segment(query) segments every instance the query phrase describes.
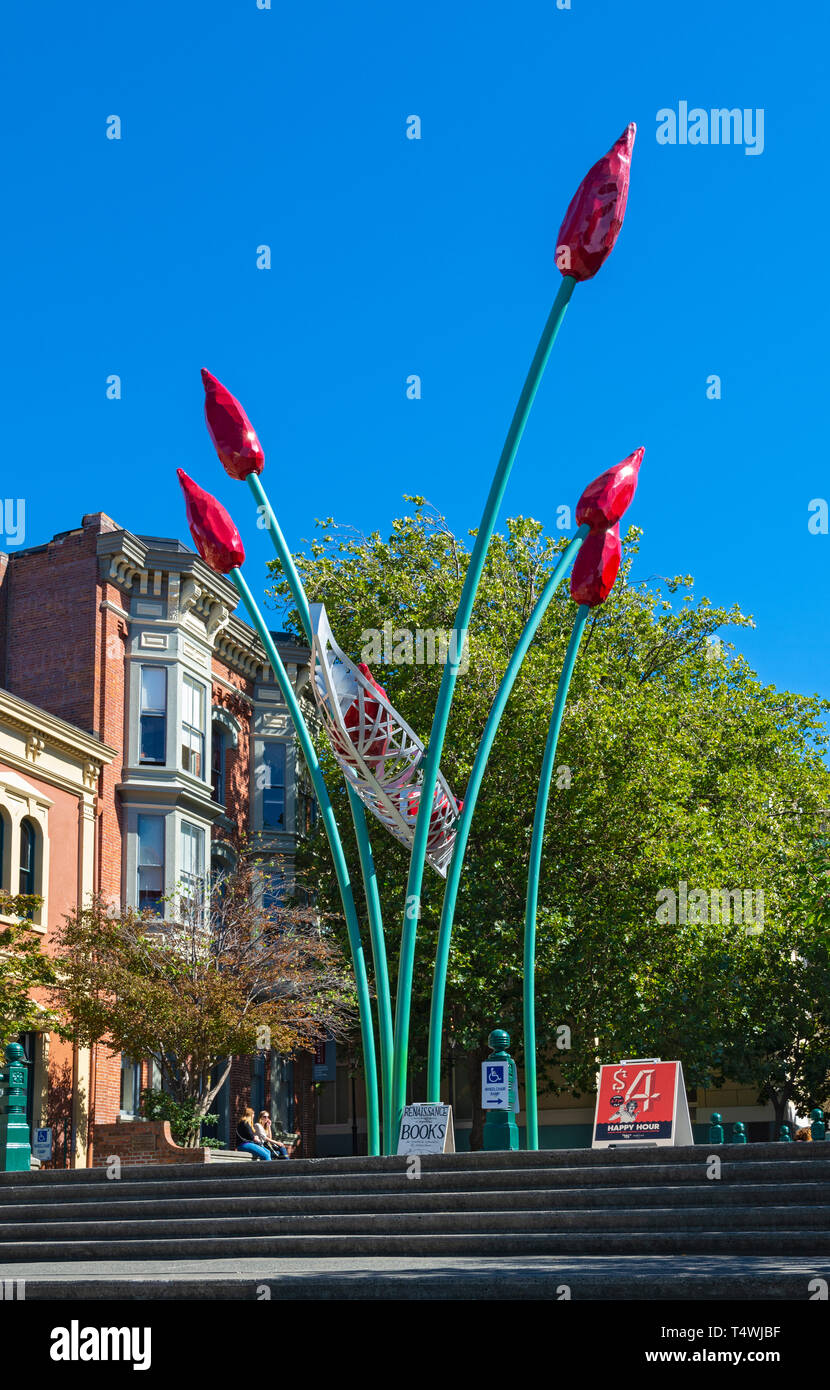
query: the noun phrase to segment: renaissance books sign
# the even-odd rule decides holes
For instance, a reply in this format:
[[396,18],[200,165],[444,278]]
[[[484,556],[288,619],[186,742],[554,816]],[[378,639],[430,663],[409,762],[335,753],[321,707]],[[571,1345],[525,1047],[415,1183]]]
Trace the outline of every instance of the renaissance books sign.
[[447,1104],[414,1103],[404,1107],[401,1119],[397,1151],[399,1155],[445,1153],[455,1153],[453,1120],[451,1106]]
[[666,1062],[656,1059],[638,1059],[600,1066],[592,1148],[606,1148],[628,1144],[663,1146],[690,1145],[694,1143],[681,1063],[676,1061]]

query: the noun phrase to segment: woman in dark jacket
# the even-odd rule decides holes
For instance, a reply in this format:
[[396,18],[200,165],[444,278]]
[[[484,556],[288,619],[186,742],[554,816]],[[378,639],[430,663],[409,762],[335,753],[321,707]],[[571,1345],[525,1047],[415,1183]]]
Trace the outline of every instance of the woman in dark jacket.
[[254,1110],[248,1106],[243,1112],[236,1129],[237,1143],[237,1148],[243,1151],[252,1153],[257,1158],[270,1161],[272,1156],[269,1150],[259,1143],[253,1127],[254,1123]]

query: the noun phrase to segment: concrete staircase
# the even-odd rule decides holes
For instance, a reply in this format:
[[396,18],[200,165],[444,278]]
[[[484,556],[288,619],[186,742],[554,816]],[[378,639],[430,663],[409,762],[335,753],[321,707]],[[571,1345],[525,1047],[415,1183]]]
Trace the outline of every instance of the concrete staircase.
[[[830,1277],[830,1142],[661,1149],[458,1154],[420,1159],[420,1176],[407,1176],[413,1162],[402,1158],[310,1160],[221,1168],[206,1166],[124,1168],[118,1181],[97,1170],[0,1174],[0,1279],[26,1278],[27,1297],[254,1298],[265,1280],[273,1298],[657,1298],[714,1297],[809,1298],[808,1281]],[[721,1161],[720,1177],[707,1177],[712,1154]]]

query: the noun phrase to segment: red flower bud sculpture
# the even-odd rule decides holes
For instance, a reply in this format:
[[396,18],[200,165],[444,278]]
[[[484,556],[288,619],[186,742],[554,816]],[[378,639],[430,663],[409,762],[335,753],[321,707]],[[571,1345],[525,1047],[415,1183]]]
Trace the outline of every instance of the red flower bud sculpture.
[[226,575],[231,569],[243,565],[245,553],[239,533],[230,515],[217,499],[202,489],[180,468],[176,471],[185,496],[188,522],[196,549],[203,560],[216,572]]
[[644,454],[644,448],[640,447],[623,461],[601,474],[586,487],[579,500],[576,510],[576,525],[588,524],[592,529],[612,525],[620,520],[630,504],[636,491],[639,470]]
[[576,517],[578,525],[588,525],[591,529],[577,555],[571,575],[571,595],[577,604],[595,607],[605,601],[617,577],[621,560],[621,545],[618,524],[633,498],[644,453],[642,446],[617,465],[601,474],[585,488],[577,504]]
[[227,473],[236,480],[244,481],[251,473],[261,474],[264,466],[264,453],[254,429],[240,403],[221,383],[206,370],[202,369],[201,374],[205,390],[205,413],[208,430],[220,460]]
[[593,278],[613,249],[623,222],[628,197],[631,157],[637,125],[631,123],[606,155],[595,164],[584,178],[571,201],[557,238],[556,263],[562,274],[580,281]]
[[608,528],[592,530],[586,538],[577,555],[571,575],[571,596],[577,604],[584,604],[592,608],[604,602],[612,588],[617,576],[621,559],[621,545],[618,524]]

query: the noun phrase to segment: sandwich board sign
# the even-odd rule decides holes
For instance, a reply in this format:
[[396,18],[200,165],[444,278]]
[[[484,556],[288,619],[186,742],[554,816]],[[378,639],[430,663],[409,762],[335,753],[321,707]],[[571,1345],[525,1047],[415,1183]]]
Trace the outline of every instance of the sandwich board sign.
[[656,1059],[636,1059],[601,1066],[599,1071],[592,1148],[607,1148],[626,1145],[671,1146],[690,1145],[694,1143],[681,1062]]
[[455,1153],[452,1107],[448,1104],[413,1103],[404,1107],[400,1122],[397,1155]]
[[513,1059],[489,1060],[482,1063],[482,1109],[509,1110],[515,1112],[519,1111],[519,1097],[515,1063]]

